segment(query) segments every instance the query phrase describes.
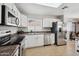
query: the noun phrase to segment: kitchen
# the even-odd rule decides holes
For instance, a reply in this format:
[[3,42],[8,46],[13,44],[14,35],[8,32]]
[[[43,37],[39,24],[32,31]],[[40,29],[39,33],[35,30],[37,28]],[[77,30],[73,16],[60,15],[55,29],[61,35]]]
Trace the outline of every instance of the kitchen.
[[[53,55],[59,55],[59,56],[64,54],[64,55],[77,55],[77,54],[79,55],[78,53],[79,49],[77,48],[77,43],[78,43],[78,36],[76,37],[76,40],[75,40],[71,38],[72,36],[70,36],[71,32],[75,32],[78,33],[78,17],[77,16],[78,16],[78,12],[77,15],[73,13],[71,16],[69,16],[71,12],[70,13],[66,13],[72,10],[71,9],[73,9],[72,12],[75,10],[73,8],[78,5],[79,5],[79,4],[74,4],[73,2],[72,4],[63,3],[63,4],[61,4],[59,3],[58,6],[51,7],[44,4],[40,4],[38,3],[38,4],[37,3],[0,3],[0,54],[1,56],[28,56],[28,55],[39,55],[40,56],[41,55],[42,56],[42,55],[48,55],[51,56],[52,55],[53,56]],[[71,49],[71,51],[68,50]],[[72,7],[73,5],[74,7]],[[75,35],[73,37],[75,37]],[[74,51],[72,51],[73,49]],[[76,53],[73,52],[76,52]],[[57,7],[59,7],[57,8]],[[39,51],[41,51],[39,52]],[[43,51],[45,51],[43,52]],[[66,52],[66,51],[68,51]],[[67,52],[69,52],[67,53]],[[70,9],[69,9],[70,8]],[[69,9],[69,10],[68,10]],[[71,39],[71,40],[70,39]],[[75,46],[74,46],[75,45]],[[66,49],[65,48],[66,48]],[[75,49],[76,48],[76,49]],[[74,50],[75,49],[75,50]],[[55,52],[54,52],[55,51]],[[61,52],[60,51],[61,51]],[[77,54],[76,53],[77,53]]]

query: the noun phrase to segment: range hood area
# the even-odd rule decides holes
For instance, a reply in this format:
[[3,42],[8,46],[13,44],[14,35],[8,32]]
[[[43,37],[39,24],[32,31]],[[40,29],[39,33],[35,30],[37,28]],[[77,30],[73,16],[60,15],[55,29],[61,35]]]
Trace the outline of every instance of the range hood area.
[[18,26],[19,24],[19,20],[17,16],[15,15],[14,11],[7,6],[5,5],[1,5],[1,25],[3,25],[14,26]]

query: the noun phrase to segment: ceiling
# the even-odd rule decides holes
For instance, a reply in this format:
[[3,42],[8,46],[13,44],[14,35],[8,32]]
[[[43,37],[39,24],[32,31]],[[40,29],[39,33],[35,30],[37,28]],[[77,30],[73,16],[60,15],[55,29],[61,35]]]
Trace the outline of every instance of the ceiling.
[[28,14],[37,15],[47,15],[45,16],[50,15],[62,15],[63,14],[62,10],[57,8],[53,7],[44,6],[39,4],[33,3],[15,3],[16,7],[18,8],[21,13],[28,15]]
[[65,3],[61,6],[59,7],[61,8],[65,6],[69,7],[64,10],[64,16],[70,18],[79,18],[79,3]]

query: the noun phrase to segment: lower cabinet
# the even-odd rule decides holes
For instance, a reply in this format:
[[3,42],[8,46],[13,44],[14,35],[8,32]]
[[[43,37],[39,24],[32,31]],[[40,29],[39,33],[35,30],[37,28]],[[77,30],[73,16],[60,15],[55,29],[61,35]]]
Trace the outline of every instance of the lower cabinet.
[[24,42],[24,48],[29,48],[41,46],[50,44],[54,44],[55,41],[54,34],[44,34],[46,35],[42,34],[29,34],[31,35],[26,35],[24,40],[25,44]]
[[36,42],[36,46],[43,46],[44,44],[44,35],[37,35]]
[[44,45],[52,44],[50,42],[50,34],[44,34],[44,42],[45,44]]
[[33,47],[42,46],[44,45],[44,38],[43,40],[44,36],[45,35],[27,35],[25,39],[25,48],[29,48]]
[[50,34],[50,43],[53,44],[55,43],[55,34]]
[[45,34],[44,35],[44,45],[54,44],[55,40],[55,35],[53,34],[47,33]]

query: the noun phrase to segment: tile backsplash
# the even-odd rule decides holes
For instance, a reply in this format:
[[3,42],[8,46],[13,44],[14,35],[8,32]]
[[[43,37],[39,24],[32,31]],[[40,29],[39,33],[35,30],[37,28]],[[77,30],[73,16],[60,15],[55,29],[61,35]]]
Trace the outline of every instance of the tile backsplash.
[[13,27],[5,26],[0,26],[0,31],[8,30],[11,31],[11,34],[15,33],[19,30],[18,29],[17,27]]

